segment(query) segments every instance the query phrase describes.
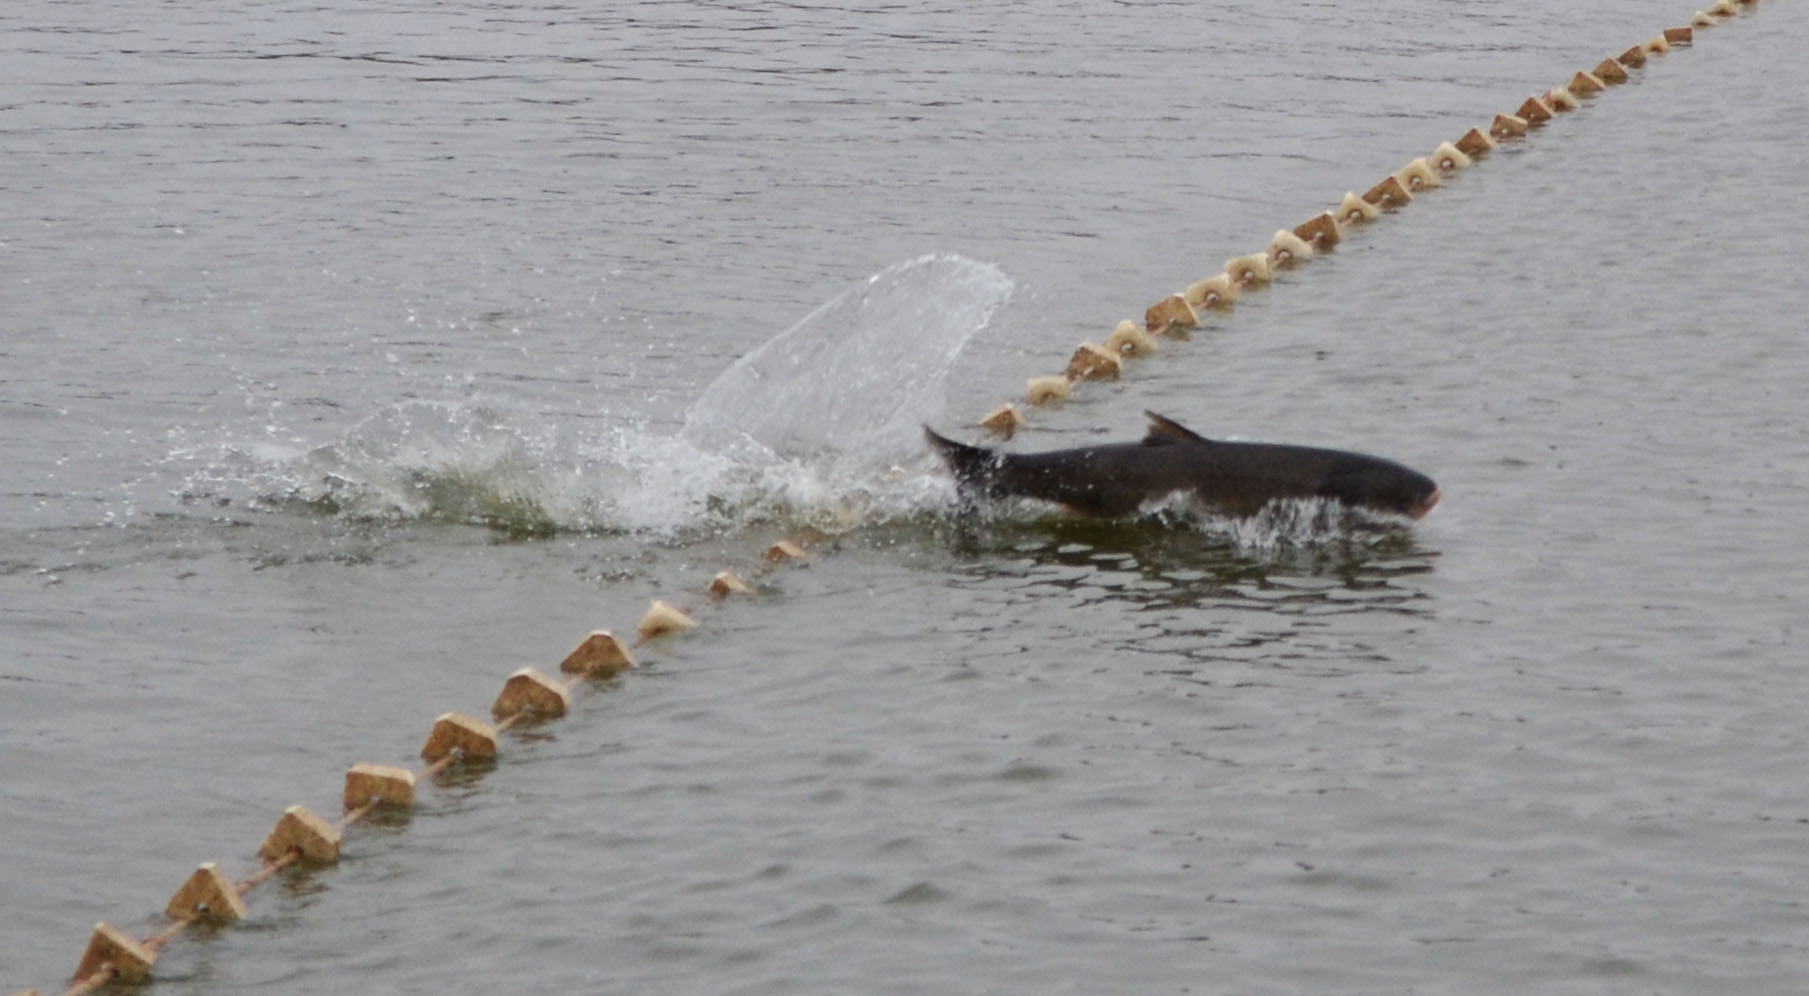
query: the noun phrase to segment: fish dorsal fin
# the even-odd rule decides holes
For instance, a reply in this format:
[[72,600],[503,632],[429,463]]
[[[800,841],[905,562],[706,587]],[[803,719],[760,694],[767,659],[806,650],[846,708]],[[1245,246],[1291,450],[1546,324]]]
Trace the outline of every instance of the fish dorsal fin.
[[1212,441],[1197,434],[1174,421],[1153,412],[1145,412],[1151,423],[1148,432],[1143,441],[1143,445],[1149,446],[1188,443],[1208,444]]

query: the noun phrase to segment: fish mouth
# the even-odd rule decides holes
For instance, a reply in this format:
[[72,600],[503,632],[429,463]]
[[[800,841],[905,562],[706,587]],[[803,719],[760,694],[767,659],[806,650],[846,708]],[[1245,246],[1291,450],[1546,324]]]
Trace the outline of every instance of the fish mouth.
[[1417,520],[1422,518],[1432,510],[1438,503],[1441,497],[1441,491],[1435,487],[1430,494],[1416,503],[1408,512],[1411,518]]

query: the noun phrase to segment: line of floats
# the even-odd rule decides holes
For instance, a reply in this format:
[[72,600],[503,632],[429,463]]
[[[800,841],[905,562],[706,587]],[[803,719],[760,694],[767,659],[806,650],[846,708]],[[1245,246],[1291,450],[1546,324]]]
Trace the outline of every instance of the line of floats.
[[[1694,29],[1717,24],[1756,4],[1758,0],[1721,0],[1712,7],[1695,12],[1690,26],[1671,28],[1587,70],[1577,71],[1565,85],[1528,97],[1513,113],[1497,113],[1486,129],[1472,128],[1454,142],[1442,142],[1430,156],[1417,157],[1360,195],[1348,191],[1335,209],[1324,212],[1290,229],[1279,229],[1263,251],[1233,258],[1218,272],[1148,306],[1141,324],[1126,318],[1100,343],[1083,342],[1075,349],[1063,373],[1029,378],[1023,400],[1029,406],[1041,406],[1068,398],[1076,382],[1119,379],[1126,360],[1148,356],[1157,350],[1158,337],[1184,338],[1201,323],[1201,313],[1229,309],[1243,293],[1267,286],[1277,271],[1297,267],[1340,242],[1344,228],[1364,224],[1410,203],[1416,195],[1441,185],[1444,177],[1468,166],[1506,140],[1520,139],[1558,115],[1579,109],[1583,101],[1631,79],[1628,69],[1637,69],[1674,47],[1693,44]],[[1009,439],[1028,420],[1015,402],[1007,402],[981,416],[978,426]]]

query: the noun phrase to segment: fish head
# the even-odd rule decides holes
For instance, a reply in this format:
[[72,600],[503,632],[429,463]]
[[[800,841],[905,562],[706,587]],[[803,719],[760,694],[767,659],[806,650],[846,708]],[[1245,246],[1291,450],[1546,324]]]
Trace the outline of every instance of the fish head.
[[1318,492],[1323,497],[1335,499],[1345,504],[1420,519],[1431,511],[1441,498],[1440,490],[1430,477],[1389,461],[1364,458],[1349,465],[1336,468],[1326,477]]

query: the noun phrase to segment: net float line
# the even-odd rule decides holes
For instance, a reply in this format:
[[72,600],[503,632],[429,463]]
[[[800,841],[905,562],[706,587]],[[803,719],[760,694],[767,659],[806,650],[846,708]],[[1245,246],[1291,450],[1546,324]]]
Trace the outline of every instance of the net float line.
[[[65,996],[91,992],[112,982],[145,982],[160,950],[189,927],[202,922],[227,923],[246,918],[245,895],[287,867],[304,861],[319,865],[337,862],[344,832],[382,807],[412,808],[416,784],[436,777],[458,762],[494,762],[499,735],[525,722],[562,718],[580,694],[637,666],[630,648],[608,630],[591,631],[562,661],[559,670],[571,678],[553,678],[529,666],[510,674],[492,705],[493,723],[452,711],[438,716],[420,755],[427,763],[418,773],[390,765],[359,763],[348,768],[342,799],[345,813],[331,824],[302,805],[289,806],[259,849],[261,869],[234,884],[211,862],[202,863],[164,908],[170,923],[148,936],[136,939],[103,922],[98,924]],[[699,626],[691,614],[656,598],[638,625],[636,646]],[[781,539],[765,549],[758,564],[743,571],[756,579],[790,564],[808,561],[809,555],[796,539]],[[718,571],[705,590],[713,600],[756,593],[754,588],[731,570]]]
[[[438,716],[419,754],[426,764],[418,771],[386,764],[356,763],[347,770],[341,799],[344,812],[331,823],[300,803],[287,808],[258,849],[260,868],[235,883],[213,861],[203,862],[177,890],[163,910],[168,923],[144,937],[134,937],[103,921],[97,924],[63,996],[80,996],[114,983],[146,983],[160,951],[190,927],[204,923],[223,925],[247,918],[246,894],[297,863],[322,866],[338,862],[345,832],[381,809],[405,810],[414,806],[416,786],[461,763],[494,763],[500,734],[525,723],[561,719],[579,696],[637,666],[631,647],[608,630],[593,630],[560,662],[561,679],[527,666],[509,675],[491,707],[494,723],[453,711]],[[699,626],[692,614],[656,598],[637,626],[636,646]],[[743,571],[751,577],[760,578],[787,565],[808,562],[809,555],[798,541],[787,537],[764,549],[758,564]],[[704,590],[712,600],[757,593],[754,587],[731,570],[718,571]],[[36,989],[25,989],[14,996],[36,996]]]
[[[166,927],[137,940],[104,922],[97,924],[65,996],[91,992],[112,982],[137,983],[147,981],[159,951],[189,927],[202,923],[224,924],[246,918],[245,895],[284,869],[303,861],[326,864],[337,860],[342,834],[382,805],[397,802],[396,784],[413,788],[415,774],[400,769],[354,764],[347,777],[346,811],[339,820],[329,824],[301,805],[287,809],[258,851],[263,861],[258,871],[236,882],[229,880],[214,861],[203,862],[165,905]],[[354,786],[376,778],[392,786],[354,802]],[[430,765],[422,774],[436,773],[446,765]]]
[[[1675,47],[1692,45],[1695,29],[1715,26],[1758,4],[1758,0],[1719,0],[1714,6],[1694,13],[1689,26],[1671,28],[1585,70],[1577,70],[1565,84],[1527,97],[1512,113],[1497,113],[1486,127],[1473,127],[1454,141],[1441,142],[1430,156],[1417,157],[1361,194],[1348,191],[1338,205],[1290,228],[1279,229],[1262,252],[1229,258],[1221,270],[1147,307],[1141,324],[1125,318],[1102,343],[1082,341],[1061,373],[1028,378],[1021,403],[1030,409],[1060,403],[1082,382],[1120,380],[1128,363],[1157,353],[1160,339],[1185,340],[1203,323],[1207,312],[1228,312],[1241,295],[1268,287],[1278,271],[1295,269],[1338,244],[1349,227],[1366,224],[1412,203],[1416,197],[1441,186],[1449,176],[1470,166],[1506,140],[1522,139],[1557,116],[1580,109],[1584,101],[1632,79],[1628,69],[1638,69]],[[974,423],[989,433],[1009,439],[1029,421],[1018,401],[1007,401],[986,412]]]

